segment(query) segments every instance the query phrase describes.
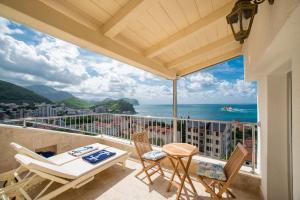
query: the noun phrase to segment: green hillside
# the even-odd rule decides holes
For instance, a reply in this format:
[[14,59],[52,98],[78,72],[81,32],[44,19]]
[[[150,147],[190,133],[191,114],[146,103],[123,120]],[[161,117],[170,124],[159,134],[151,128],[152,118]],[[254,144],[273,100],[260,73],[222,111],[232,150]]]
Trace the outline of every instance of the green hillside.
[[73,95],[67,92],[57,90],[51,87],[43,85],[31,85],[26,88],[50,100],[54,102],[56,102],[68,99],[69,98],[74,97]]
[[139,103],[137,99],[124,98],[120,99],[123,100],[133,105],[134,106],[139,105]]
[[101,107],[107,111],[105,112],[112,113],[119,113],[135,114],[136,112],[132,104],[131,104],[126,101],[121,99],[117,100],[107,100],[107,99],[101,102],[97,103],[98,104],[92,107],[94,108]]
[[66,106],[77,109],[87,109],[93,106],[93,104],[89,102],[75,97],[70,97],[72,98],[69,98],[59,102],[60,103],[64,103]]
[[0,79],[0,102],[3,103],[14,103],[18,104],[27,103],[31,104],[34,103],[51,103],[51,101],[50,100],[35,93],[27,89],[13,84],[5,81],[1,81]]

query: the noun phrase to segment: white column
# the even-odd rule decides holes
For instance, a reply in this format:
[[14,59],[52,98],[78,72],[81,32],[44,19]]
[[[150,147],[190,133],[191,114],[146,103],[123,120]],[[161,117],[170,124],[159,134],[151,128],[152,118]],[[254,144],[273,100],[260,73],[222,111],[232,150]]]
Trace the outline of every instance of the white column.
[[173,82],[173,110],[172,108],[173,112],[173,135],[174,141],[172,142],[177,142],[178,138],[177,137],[177,79],[174,79]]

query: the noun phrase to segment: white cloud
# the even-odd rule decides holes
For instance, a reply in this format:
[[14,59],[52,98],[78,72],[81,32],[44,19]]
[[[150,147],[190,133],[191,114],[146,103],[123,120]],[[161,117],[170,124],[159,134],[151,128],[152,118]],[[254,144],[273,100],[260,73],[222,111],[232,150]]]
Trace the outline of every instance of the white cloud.
[[[22,30],[17,28],[13,29],[9,28],[8,26],[11,22],[8,20],[4,18],[1,18],[0,16],[0,35],[11,34],[23,34],[23,31]],[[18,24],[13,23],[16,25]]]
[[206,72],[198,72],[180,80],[179,81],[179,87],[178,91],[180,103],[250,103],[255,102],[256,98],[256,86],[254,83],[246,82],[243,80],[239,79],[231,81],[216,78],[213,74]]
[[[11,22],[0,17],[0,78],[15,83],[22,85],[41,84],[49,85],[58,89],[70,92],[79,97],[87,99],[99,100],[108,97],[116,98],[125,97],[130,97],[139,99],[143,103],[172,103],[172,90],[171,81],[169,81],[147,72],[109,58],[89,52],[74,45],[46,35],[38,32],[37,32],[29,38],[40,38],[34,42],[17,39],[13,34],[25,34],[20,25],[16,24],[11,28]],[[216,78],[212,73],[206,72],[200,72],[180,79],[178,82],[178,95],[183,103],[207,103],[220,102],[233,99],[240,100],[255,96],[256,92],[254,83],[246,83],[242,80],[229,81]],[[224,65],[226,72],[232,72],[232,67]]]

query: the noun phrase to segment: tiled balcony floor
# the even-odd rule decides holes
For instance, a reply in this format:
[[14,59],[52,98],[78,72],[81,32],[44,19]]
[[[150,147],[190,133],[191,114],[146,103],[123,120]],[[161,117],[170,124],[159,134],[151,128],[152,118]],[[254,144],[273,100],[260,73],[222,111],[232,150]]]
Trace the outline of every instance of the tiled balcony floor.
[[[120,165],[116,165],[98,174],[93,181],[78,189],[71,189],[60,195],[55,198],[57,200],[64,200],[68,199],[77,200],[126,200],[151,200],[176,199],[176,188],[173,186],[170,192],[165,192],[168,184],[168,179],[171,175],[170,172],[165,171],[166,178],[158,175],[152,175],[154,184],[150,186],[147,183],[146,177],[142,174],[140,175],[140,179],[135,178],[135,175],[141,167],[139,163],[133,160],[128,160],[124,171]],[[194,179],[192,178],[198,194],[198,196],[193,196],[189,187],[188,184],[181,196],[181,199],[210,199],[208,194],[204,190],[202,185]],[[237,199],[241,199],[250,200],[259,199],[258,194],[248,193],[238,190],[233,190],[237,197]]]

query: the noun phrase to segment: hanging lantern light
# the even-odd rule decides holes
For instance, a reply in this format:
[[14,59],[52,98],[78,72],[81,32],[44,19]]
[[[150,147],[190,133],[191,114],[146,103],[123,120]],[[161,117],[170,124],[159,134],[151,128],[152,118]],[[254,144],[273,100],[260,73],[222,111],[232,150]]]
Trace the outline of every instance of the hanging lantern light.
[[[257,12],[258,8],[258,4],[262,3],[266,0],[238,0],[235,4],[233,9],[232,9],[231,13],[226,16],[227,22],[231,27],[234,36],[236,40],[240,42],[241,44],[245,42],[243,41],[249,36],[254,18]],[[273,4],[274,0],[269,0],[269,4]]]

